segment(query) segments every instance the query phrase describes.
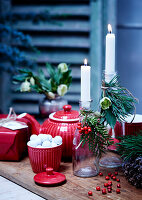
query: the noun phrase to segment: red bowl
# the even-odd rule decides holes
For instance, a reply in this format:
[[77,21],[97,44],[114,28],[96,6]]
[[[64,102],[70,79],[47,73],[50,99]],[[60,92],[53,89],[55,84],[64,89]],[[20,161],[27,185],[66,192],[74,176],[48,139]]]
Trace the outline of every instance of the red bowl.
[[28,146],[28,152],[31,166],[34,173],[38,173],[46,171],[46,168],[50,167],[53,168],[54,171],[58,171],[59,167],[60,167],[62,152],[62,145],[59,145],[59,146],[51,148],[37,148]]

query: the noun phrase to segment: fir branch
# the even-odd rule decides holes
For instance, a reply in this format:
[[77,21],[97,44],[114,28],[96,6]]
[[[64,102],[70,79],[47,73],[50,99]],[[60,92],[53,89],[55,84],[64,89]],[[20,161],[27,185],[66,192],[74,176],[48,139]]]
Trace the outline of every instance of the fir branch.
[[86,126],[91,128],[91,132],[88,132],[88,134],[82,133],[81,134],[81,140],[83,141],[82,146],[86,143],[88,143],[89,147],[89,151],[90,149],[95,155],[100,157],[105,151],[106,146],[108,146],[112,144],[111,139],[110,141],[110,136],[108,135],[107,130],[103,123],[101,121],[101,117],[103,116],[99,116],[97,111],[96,113],[92,111],[81,110],[82,124],[83,127]]
[[140,156],[142,156],[142,132],[138,133],[140,134],[134,135],[130,135],[122,137],[121,138],[121,142],[116,144],[115,144],[117,148],[117,151],[122,155],[121,157],[125,159],[123,160],[127,160],[131,157]]
[[134,105],[137,101],[137,99],[125,88],[120,85],[119,81],[119,77],[117,75],[108,83],[104,81],[103,80],[102,93],[102,97],[104,97],[104,96],[110,99],[111,103],[111,105],[105,109],[101,108],[101,113],[104,117],[104,121],[106,121],[113,129],[117,120],[121,122],[121,121],[125,121],[125,117],[126,118],[135,111],[135,105]]

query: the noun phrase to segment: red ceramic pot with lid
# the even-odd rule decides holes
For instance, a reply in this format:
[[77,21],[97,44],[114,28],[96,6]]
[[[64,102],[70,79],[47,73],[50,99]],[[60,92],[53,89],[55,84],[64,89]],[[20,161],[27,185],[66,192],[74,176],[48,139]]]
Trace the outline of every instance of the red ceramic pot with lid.
[[63,149],[62,154],[63,158],[67,158],[67,159],[72,157],[72,146],[74,134],[77,127],[77,123],[79,122],[79,112],[74,110],[72,110],[72,106],[70,105],[65,105],[64,107],[63,105],[63,110],[52,113],[49,115],[49,119],[46,120],[42,125],[40,133],[49,134],[53,137],[57,136],[57,135],[62,137],[63,141]]

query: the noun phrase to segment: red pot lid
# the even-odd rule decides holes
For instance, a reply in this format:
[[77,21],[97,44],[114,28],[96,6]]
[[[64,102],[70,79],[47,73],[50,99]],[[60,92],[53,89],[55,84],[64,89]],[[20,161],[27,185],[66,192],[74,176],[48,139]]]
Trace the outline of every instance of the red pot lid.
[[46,172],[42,172],[35,175],[34,177],[34,181],[39,184],[42,185],[46,185],[51,186],[49,185],[53,186],[51,185],[57,185],[62,183],[65,182],[66,178],[65,175],[61,174],[62,173],[55,172],[54,173],[53,168],[46,168]]
[[58,111],[49,115],[49,118],[56,121],[65,122],[65,121],[68,122],[75,122],[79,121],[79,112],[75,110],[72,110],[72,106],[70,105],[65,105],[64,104],[63,109],[64,110]]

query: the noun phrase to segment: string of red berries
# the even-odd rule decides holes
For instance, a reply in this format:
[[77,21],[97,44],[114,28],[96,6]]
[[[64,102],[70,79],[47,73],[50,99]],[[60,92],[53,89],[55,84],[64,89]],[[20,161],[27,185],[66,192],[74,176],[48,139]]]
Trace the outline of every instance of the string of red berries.
[[[110,181],[110,177],[113,181],[121,182],[119,181],[121,180],[116,177],[118,174],[117,170],[116,172],[115,170],[114,174],[110,173],[107,174],[109,175],[105,177],[105,180],[108,180],[108,182],[105,182],[104,185],[105,188],[102,188],[102,194],[104,194],[104,195],[108,193],[106,192],[111,193],[112,191],[112,186],[113,184],[111,180]],[[122,185],[118,184],[117,185],[116,193],[119,194],[120,194],[120,189],[118,189],[122,187],[120,186]],[[101,190],[100,186],[97,186],[96,189],[96,191],[100,191]],[[88,193],[89,196],[92,196],[93,194],[92,190],[91,192],[90,190]],[[100,171],[99,176],[103,176],[103,173],[101,172]]]
[[82,133],[87,134],[92,132],[91,127],[85,125],[84,128],[81,123],[82,122],[79,122],[77,127],[79,131],[80,134],[84,134]]

